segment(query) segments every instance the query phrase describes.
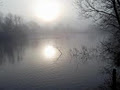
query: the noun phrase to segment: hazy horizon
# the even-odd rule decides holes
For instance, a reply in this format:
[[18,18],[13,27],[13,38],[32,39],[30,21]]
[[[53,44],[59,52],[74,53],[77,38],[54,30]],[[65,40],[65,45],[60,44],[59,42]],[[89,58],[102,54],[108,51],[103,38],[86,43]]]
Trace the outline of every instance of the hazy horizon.
[[[63,27],[68,28],[66,27],[71,28],[73,28],[73,32],[74,30],[77,31],[84,31],[84,28],[86,32],[86,28],[87,30],[89,26],[91,21],[87,20],[84,20],[84,18],[78,14],[78,10],[74,3],[76,1],[74,0],[56,0],[61,3],[62,7],[62,11],[61,16],[54,21],[50,22],[45,22],[39,19],[39,17],[36,17],[35,14],[34,10],[38,7],[35,6],[41,1],[43,0],[4,0],[3,2],[2,0],[1,7],[1,12],[6,15],[7,14],[12,13],[10,14],[21,16],[25,21],[30,22],[32,21],[38,23],[38,25],[45,27],[54,28],[58,27],[59,28]],[[51,0],[53,1],[55,0]],[[85,23],[87,24],[84,24]]]

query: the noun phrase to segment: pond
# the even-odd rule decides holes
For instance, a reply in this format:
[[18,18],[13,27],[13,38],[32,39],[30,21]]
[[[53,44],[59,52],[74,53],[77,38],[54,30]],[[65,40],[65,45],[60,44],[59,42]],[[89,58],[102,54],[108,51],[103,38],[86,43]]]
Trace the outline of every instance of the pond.
[[55,35],[51,35],[36,37],[29,38],[29,40],[25,41],[24,40],[18,41],[13,41],[1,42],[0,47],[0,88],[5,90],[10,89],[24,90],[47,89],[53,90],[56,89],[64,89],[81,90],[90,89],[92,90],[96,88],[101,84],[104,82],[104,75],[100,74],[101,66],[102,68],[105,64],[105,63],[98,60],[88,60],[85,62],[82,61],[77,58],[72,58],[70,54],[70,50],[81,50],[81,47],[84,46],[91,48],[96,47],[99,42],[99,41],[103,39],[103,36],[98,34],[86,33],[73,33],[75,34],[71,34]]

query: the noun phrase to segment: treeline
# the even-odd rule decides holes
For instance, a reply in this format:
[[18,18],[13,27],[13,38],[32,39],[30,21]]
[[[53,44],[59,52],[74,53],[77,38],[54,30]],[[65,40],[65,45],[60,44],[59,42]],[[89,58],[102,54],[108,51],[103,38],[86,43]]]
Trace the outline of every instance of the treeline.
[[24,22],[22,18],[18,16],[10,14],[5,15],[5,16],[1,14],[0,17],[0,41],[3,40],[3,41],[7,40],[16,39],[26,38],[27,36],[28,27]]

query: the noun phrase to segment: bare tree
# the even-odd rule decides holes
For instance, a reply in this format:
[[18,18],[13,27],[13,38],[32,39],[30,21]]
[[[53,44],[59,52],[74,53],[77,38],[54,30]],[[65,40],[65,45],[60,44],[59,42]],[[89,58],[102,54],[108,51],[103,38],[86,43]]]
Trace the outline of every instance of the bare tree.
[[96,23],[100,26],[102,30],[106,30],[110,32],[110,34],[111,34],[109,39],[101,43],[103,47],[103,52],[105,52],[101,54],[108,55],[109,53],[109,59],[112,59],[113,60],[115,65],[120,66],[120,0],[77,0],[77,4],[81,10],[80,11],[82,12],[82,16],[83,15],[87,18],[92,18],[95,22]]
[[120,1],[118,0],[77,0],[77,3],[81,10],[83,15],[88,18],[93,18],[96,23],[98,23],[103,27],[104,25],[104,29],[107,29],[108,31],[108,29],[113,32],[113,28],[115,29],[114,32],[118,32],[118,28],[120,32]]
[[[101,42],[102,49],[101,53],[104,58],[104,60],[110,60],[110,63],[112,60],[112,63],[109,64],[112,65],[112,69],[117,66],[118,67],[120,67],[120,0],[77,0],[77,5],[79,6],[80,10],[81,11],[83,16],[85,16],[85,18],[92,18],[98,25],[102,30],[106,30],[110,32],[110,35],[108,39],[103,41],[104,42]],[[109,82],[107,79],[107,87],[102,88],[102,90],[107,90],[108,87],[113,88],[111,85],[111,79]],[[116,90],[119,90],[120,89],[119,84],[120,84],[119,81],[120,81],[118,78],[117,85],[115,88],[117,87],[118,89]],[[115,90],[117,89],[113,89],[111,90]],[[120,68],[115,68],[118,69]],[[116,84],[116,81],[115,82]]]

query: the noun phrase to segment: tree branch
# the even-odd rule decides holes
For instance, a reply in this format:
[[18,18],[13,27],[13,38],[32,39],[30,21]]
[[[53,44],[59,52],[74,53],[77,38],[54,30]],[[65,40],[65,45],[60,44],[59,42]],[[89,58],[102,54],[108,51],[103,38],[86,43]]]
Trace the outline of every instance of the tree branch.
[[113,16],[115,18],[117,17],[114,15],[101,10],[99,10],[92,6],[88,1],[89,0],[86,0],[86,1],[91,8],[95,11],[99,13],[103,13],[107,15]]
[[115,0],[112,0],[113,6],[116,16],[119,26],[120,28],[120,20],[119,13],[118,13]]
[[120,1],[118,0],[117,1],[120,7]]

